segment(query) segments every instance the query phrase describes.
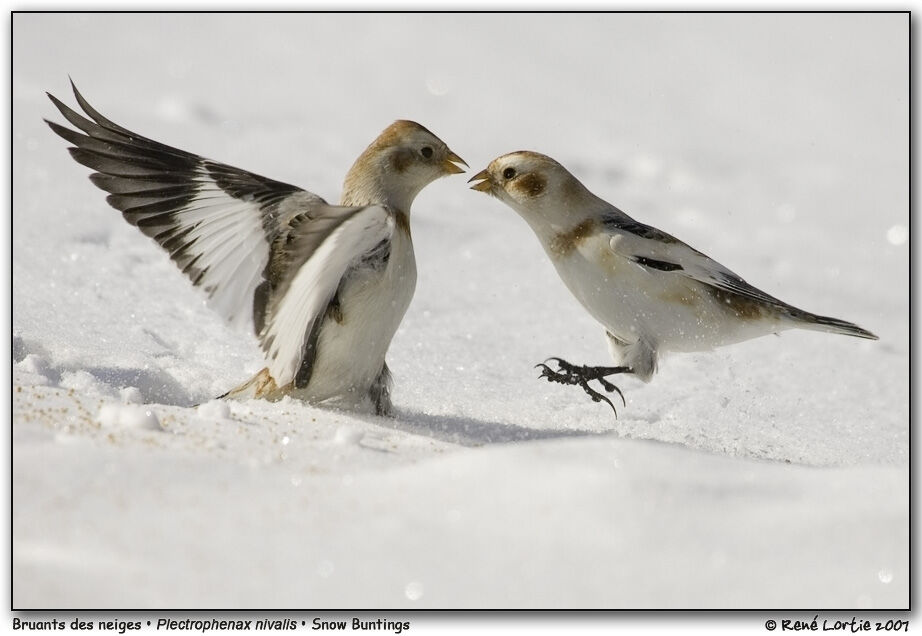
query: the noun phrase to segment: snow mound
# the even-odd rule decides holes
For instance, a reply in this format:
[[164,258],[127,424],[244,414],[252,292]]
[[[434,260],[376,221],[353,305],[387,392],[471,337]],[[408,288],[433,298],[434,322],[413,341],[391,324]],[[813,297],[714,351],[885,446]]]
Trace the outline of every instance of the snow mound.
[[160,422],[156,414],[150,407],[127,404],[106,404],[100,410],[97,416],[97,420],[102,427],[110,429],[137,429],[160,430]]
[[225,401],[216,399],[207,402],[198,406],[196,410],[199,417],[206,420],[225,420],[230,419],[231,413],[229,405]]

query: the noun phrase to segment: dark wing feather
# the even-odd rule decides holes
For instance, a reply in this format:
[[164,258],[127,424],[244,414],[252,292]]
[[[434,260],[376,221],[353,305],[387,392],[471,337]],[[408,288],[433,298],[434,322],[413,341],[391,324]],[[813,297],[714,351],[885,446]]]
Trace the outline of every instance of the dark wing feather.
[[604,217],[603,225],[612,237],[611,244],[613,250],[644,267],[688,277],[718,290],[770,305],[785,311],[800,311],[747,283],[743,278],[701,252],[691,247],[673,236],[654,227],[639,222],[618,211]]
[[86,116],[75,111],[49,93],[51,101],[75,130],[53,122],[46,122],[54,132],[73,145],[69,150],[75,160],[95,171],[90,177],[95,185],[108,193],[107,202],[121,212],[127,221],[158,242],[193,283],[205,290],[212,305],[229,320],[238,324],[247,322],[253,314],[253,293],[262,281],[273,241],[285,232],[290,218],[327,204],[321,198],[294,186],[207,159],[147,138],[116,124],[96,111],[73,85],[75,98]]

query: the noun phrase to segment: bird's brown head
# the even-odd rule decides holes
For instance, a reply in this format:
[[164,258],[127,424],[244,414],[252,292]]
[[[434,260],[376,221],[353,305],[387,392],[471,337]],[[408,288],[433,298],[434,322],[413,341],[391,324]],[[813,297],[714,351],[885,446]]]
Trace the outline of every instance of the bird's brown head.
[[407,120],[398,120],[383,131],[358,158],[346,176],[342,201],[342,205],[362,205],[377,203],[392,205],[406,212],[416,195],[428,184],[441,177],[465,172],[458,164],[468,165],[440,139],[420,124]]
[[534,151],[518,151],[503,155],[493,160],[488,167],[475,175],[469,182],[475,182],[470,188],[498,198],[527,219],[537,216],[565,216],[571,204],[592,196],[573,175],[554,159]]

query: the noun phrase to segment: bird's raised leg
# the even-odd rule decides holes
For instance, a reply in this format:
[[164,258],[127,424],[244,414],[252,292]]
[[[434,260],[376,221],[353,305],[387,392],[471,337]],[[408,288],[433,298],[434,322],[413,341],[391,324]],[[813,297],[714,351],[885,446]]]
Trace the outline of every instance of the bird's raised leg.
[[[550,382],[580,386],[591,398],[595,402],[603,401],[609,404],[617,417],[617,411],[609,399],[588,385],[588,381],[597,380],[607,392],[617,392],[626,407],[626,401],[620,389],[604,378],[606,376],[621,373],[632,373],[630,367],[623,366],[615,367],[593,367],[582,365],[574,365],[560,358],[552,357],[537,365],[542,370],[539,378],[544,377]],[[555,361],[559,367],[556,371],[546,364],[550,361]]]

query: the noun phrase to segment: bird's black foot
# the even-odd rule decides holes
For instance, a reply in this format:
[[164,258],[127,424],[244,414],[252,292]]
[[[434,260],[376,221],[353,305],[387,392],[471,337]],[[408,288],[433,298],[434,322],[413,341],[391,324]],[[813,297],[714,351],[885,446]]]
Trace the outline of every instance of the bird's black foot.
[[[606,380],[605,376],[620,373],[630,373],[631,369],[627,367],[593,367],[582,365],[574,365],[560,358],[552,357],[537,365],[536,368],[541,368],[540,378],[545,378],[550,382],[580,386],[591,398],[595,402],[605,401],[613,410],[617,418],[617,412],[611,400],[591,387],[588,382],[596,379],[608,393],[617,392],[626,407],[626,402],[622,392],[617,386]],[[555,361],[558,367],[557,371],[553,369],[546,362]]]

